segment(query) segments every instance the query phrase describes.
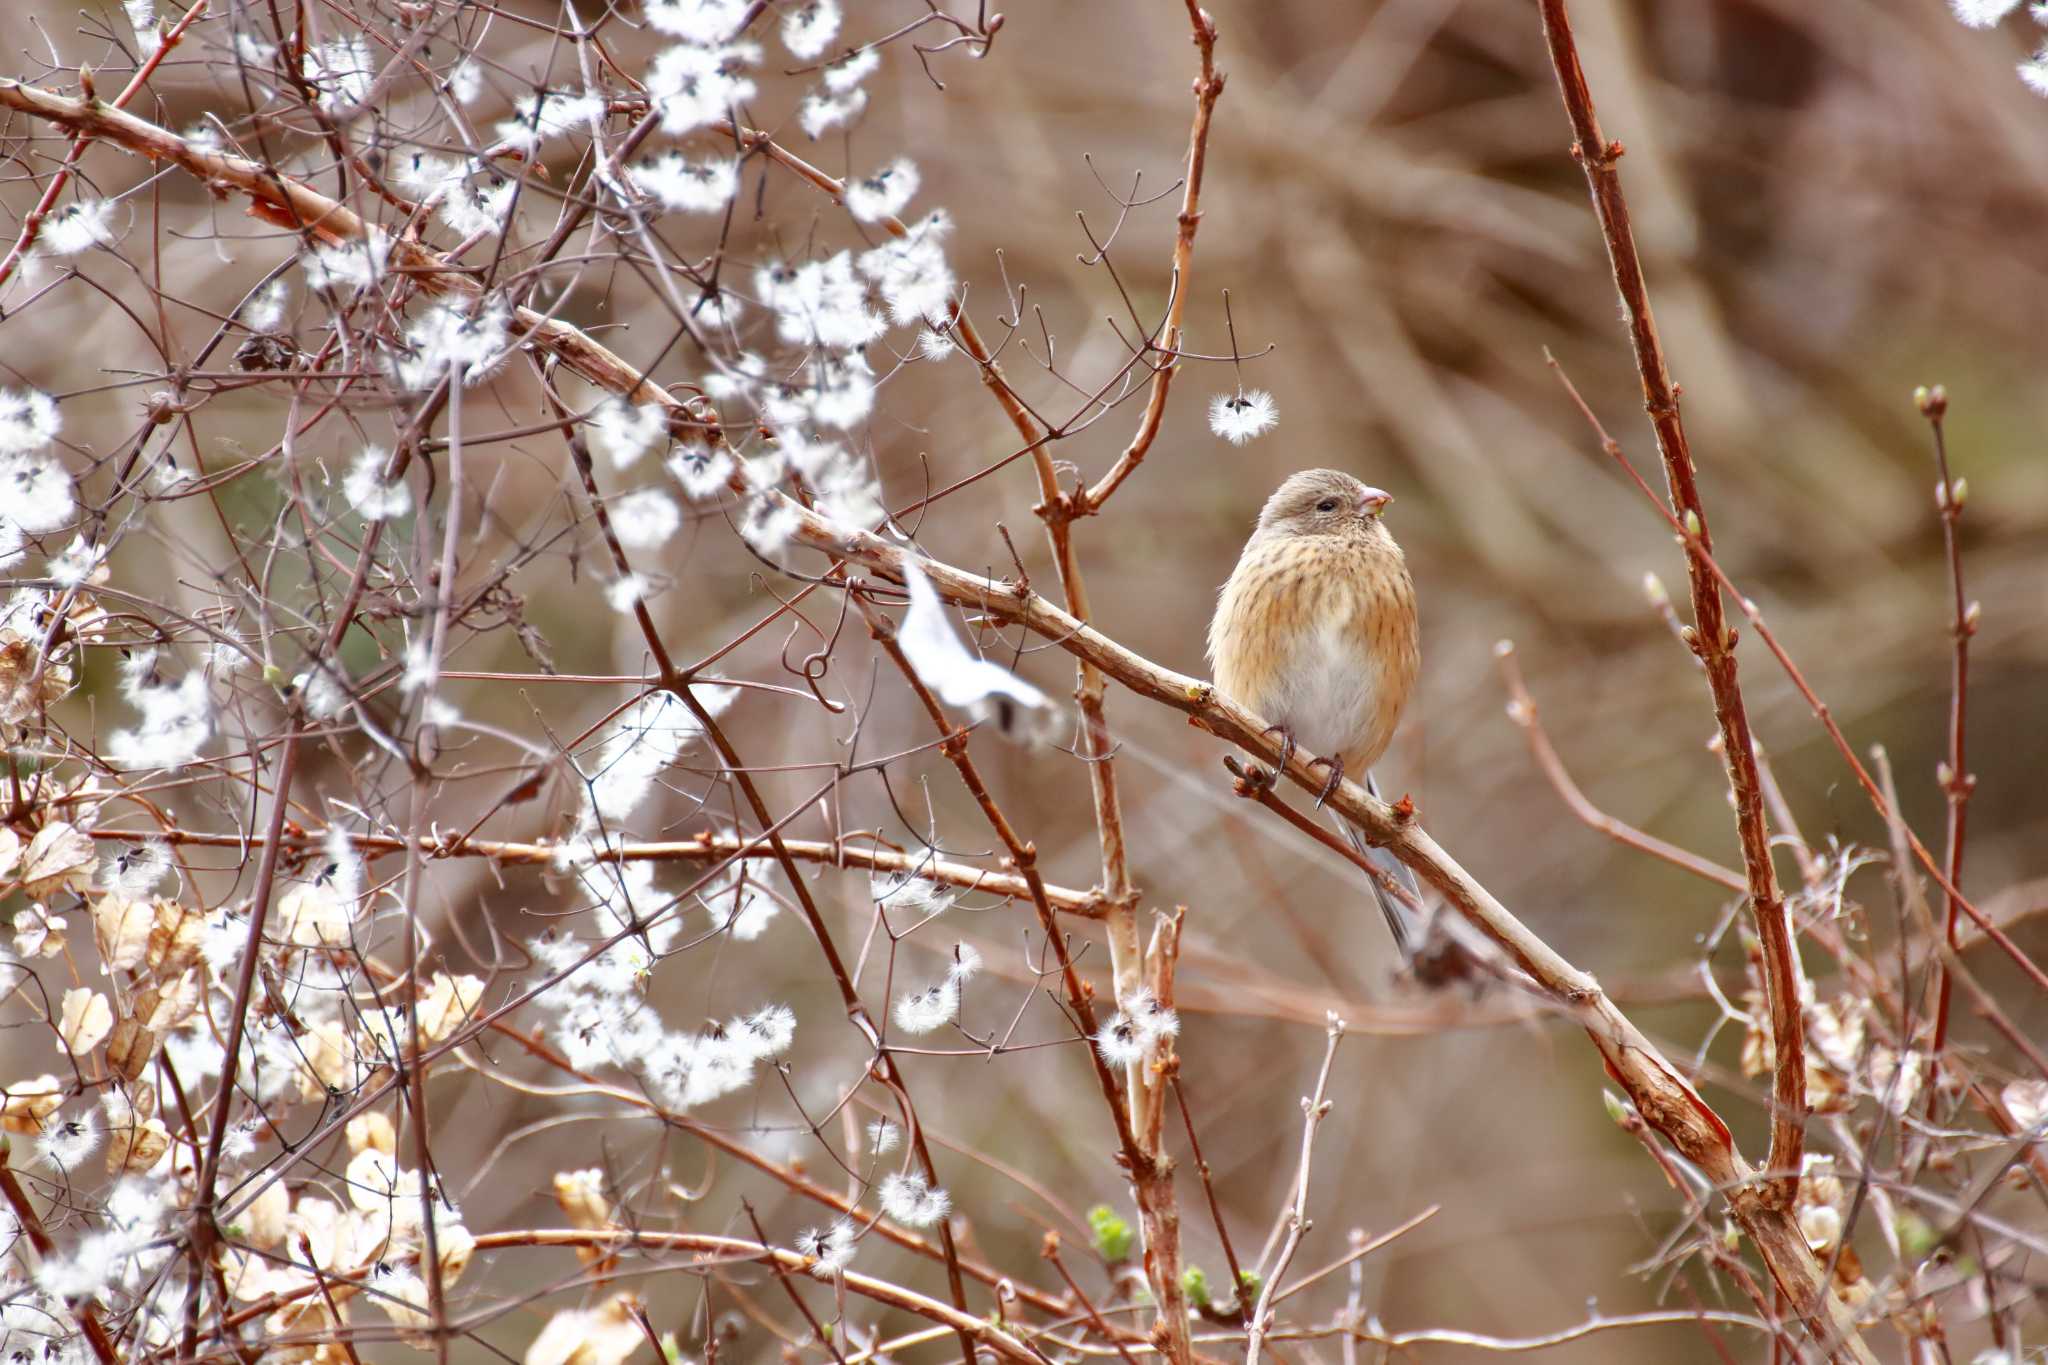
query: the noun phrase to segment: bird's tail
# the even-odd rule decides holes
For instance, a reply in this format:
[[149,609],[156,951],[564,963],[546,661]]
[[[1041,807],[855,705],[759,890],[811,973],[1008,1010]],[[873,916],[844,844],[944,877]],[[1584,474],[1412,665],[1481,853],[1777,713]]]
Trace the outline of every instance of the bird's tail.
[[[1411,903],[1406,905],[1377,875],[1368,878],[1373,892],[1384,915],[1404,966],[1412,965],[1423,928],[1420,909],[1422,902],[1419,884],[1412,871],[1388,850],[1369,843],[1360,827],[1339,816],[1337,822],[1357,852],[1406,893]],[[1368,792],[1377,799],[1381,794],[1371,773],[1366,773],[1365,782]]]
[[[1387,849],[1370,845],[1362,830],[1340,816],[1337,821],[1358,853],[1406,895],[1397,894],[1377,874],[1369,878],[1376,899],[1384,915],[1401,956],[1403,974],[1425,989],[1439,989],[1461,981],[1476,992],[1499,980],[1539,994],[1533,982],[1459,916],[1438,913],[1423,900],[1418,882],[1412,871]],[[1370,772],[1364,783],[1375,799],[1382,795]]]

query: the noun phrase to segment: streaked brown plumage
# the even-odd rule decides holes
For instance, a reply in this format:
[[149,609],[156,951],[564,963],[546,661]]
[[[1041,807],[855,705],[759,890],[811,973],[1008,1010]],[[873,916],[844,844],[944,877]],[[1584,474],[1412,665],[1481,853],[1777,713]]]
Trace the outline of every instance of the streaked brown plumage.
[[[1318,469],[1291,475],[1269,499],[1219,599],[1207,640],[1217,686],[1249,709],[1281,728],[1299,746],[1339,765],[1344,774],[1370,783],[1370,767],[1385,753],[1419,672],[1419,637],[1414,589],[1403,553],[1380,517],[1390,496],[1340,471]],[[1410,935],[1397,905],[1382,892],[1382,905],[1405,953]]]

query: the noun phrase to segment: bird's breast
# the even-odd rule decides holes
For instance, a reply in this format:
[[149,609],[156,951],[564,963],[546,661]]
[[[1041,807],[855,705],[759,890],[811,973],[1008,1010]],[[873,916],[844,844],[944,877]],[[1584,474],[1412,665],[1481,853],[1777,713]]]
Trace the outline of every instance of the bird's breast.
[[1269,721],[1287,727],[1299,745],[1320,756],[1341,757],[1357,776],[1385,750],[1415,677],[1418,663],[1413,592],[1399,555],[1299,538],[1272,544],[1251,544],[1223,592],[1209,642],[1220,688]]

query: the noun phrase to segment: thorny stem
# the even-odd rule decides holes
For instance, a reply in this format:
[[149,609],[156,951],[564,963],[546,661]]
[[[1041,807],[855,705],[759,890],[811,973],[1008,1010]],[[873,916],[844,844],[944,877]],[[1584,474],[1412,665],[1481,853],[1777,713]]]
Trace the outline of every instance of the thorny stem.
[[1754,920],[1763,949],[1765,985],[1775,1062],[1771,1144],[1766,1164],[1772,1183],[1766,1198],[1788,1206],[1796,1193],[1807,1112],[1800,961],[1790,914],[1777,881],[1747,713],[1737,676],[1735,632],[1726,625],[1720,585],[1705,561],[1713,548],[1678,402],[1654,320],[1616,165],[1623,148],[1603,137],[1563,0],[1541,0],[1541,15],[1555,73],[1575,139],[1574,154],[1584,168],[1628,324],[1632,348],[1675,511],[1688,530],[1687,563],[1695,621],[1689,642],[1705,669],[1720,729]]
[[1191,1152],[1228,1267],[1234,1302],[1237,1306],[1239,1323],[1248,1325],[1250,1318],[1250,1306],[1245,1297],[1243,1272],[1213,1187],[1210,1167],[1202,1154],[1191,1112],[1188,1107],[1180,1078],[1177,1073],[1170,1078],[1178,1108],[1182,1114]]
[[[1570,400],[1596,433],[1603,450],[1658,509],[1691,554],[1697,555],[1722,587],[1738,603],[1748,621],[1819,722],[1880,818],[1891,820],[1895,808],[1850,745],[1828,705],[1822,701],[1751,600],[1741,594],[1731,578],[1693,532],[1651,490],[1554,359],[1551,363]],[[1960,893],[1919,838],[1909,828],[1904,831],[1908,851],[1987,939],[1997,945],[2039,990],[2048,993],[2048,974],[1992,918]]]
[[[1958,526],[1966,504],[1961,486],[1951,473],[1946,450],[1944,421],[1947,407],[1946,391],[1938,387],[1915,394],[1918,404],[1930,427],[1938,476],[1936,498],[1951,581],[1953,606],[1949,749],[1939,780],[1947,802],[1944,872],[1947,880],[1943,938],[1948,950],[1956,949],[1967,805],[1976,782],[1964,761],[1970,639],[1977,629],[1977,610],[1966,599]],[[1939,1067],[1948,1036],[1952,982],[1945,962],[1938,966],[1932,1054],[1934,1066]],[[1936,1087],[1930,1083],[1930,1103]]]

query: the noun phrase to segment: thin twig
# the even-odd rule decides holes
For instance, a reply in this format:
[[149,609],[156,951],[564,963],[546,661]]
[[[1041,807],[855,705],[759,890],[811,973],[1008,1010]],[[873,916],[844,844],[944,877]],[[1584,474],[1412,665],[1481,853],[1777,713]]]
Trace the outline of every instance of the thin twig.
[[1748,887],[1742,875],[1619,820],[1594,806],[1572,779],[1540,723],[1537,707],[1523,681],[1512,641],[1501,640],[1494,650],[1510,700],[1507,710],[1510,719],[1521,729],[1536,763],[1570,811],[1584,823],[1617,842],[1667,862],[1701,878],[1740,893]]
[[1337,1049],[1344,1032],[1344,1021],[1333,1013],[1328,1017],[1325,1051],[1313,1094],[1303,1100],[1304,1126],[1292,1202],[1287,1213],[1287,1232],[1277,1260],[1265,1278],[1247,1330],[1245,1365],[1258,1365],[1263,1336],[1270,1329],[1275,1291],[1312,1221],[1307,1215],[1308,1195],[1315,1133],[1332,1106],[1327,1097],[1328,1082]]
[[[1966,599],[1958,526],[1967,501],[1967,483],[1953,477],[1947,457],[1944,422],[1949,400],[1942,386],[1917,391],[1916,404],[1930,426],[1938,478],[1936,499],[1952,590],[1952,652],[1948,758],[1937,775],[1948,805],[1943,868],[1948,884],[1942,937],[1950,950],[1957,946],[1960,882],[1965,839],[1967,806],[1976,782],[1965,761],[1965,742],[1969,671],[1969,640],[1978,627],[1979,607]],[[1939,1067],[1947,1042],[1952,985],[1945,966],[1938,965],[1932,1050],[1934,1067]]]

